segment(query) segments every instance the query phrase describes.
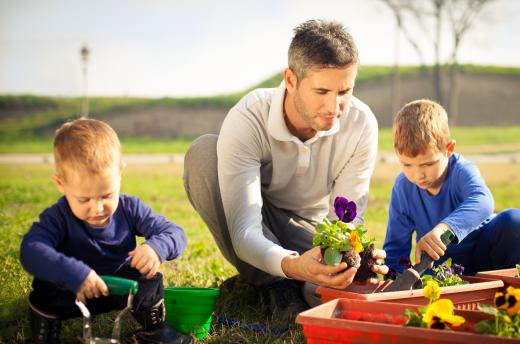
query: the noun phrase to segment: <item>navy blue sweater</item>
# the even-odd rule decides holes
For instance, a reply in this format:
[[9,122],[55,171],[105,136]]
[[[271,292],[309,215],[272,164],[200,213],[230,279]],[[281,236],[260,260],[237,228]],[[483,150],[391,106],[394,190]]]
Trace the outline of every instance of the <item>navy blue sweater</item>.
[[127,253],[136,248],[136,235],[144,237],[147,244],[151,246],[159,256],[161,261],[173,259],[181,255],[186,247],[186,236],[182,229],[162,216],[154,212],[138,198],[120,194],[118,207],[105,228],[94,228],[83,221],[74,216],[64,196],[41,214],[39,222],[35,222],[22,241],[20,255],[20,260],[24,268],[35,277],[68,289],[76,293],[92,268],[99,275],[111,275],[130,259]]

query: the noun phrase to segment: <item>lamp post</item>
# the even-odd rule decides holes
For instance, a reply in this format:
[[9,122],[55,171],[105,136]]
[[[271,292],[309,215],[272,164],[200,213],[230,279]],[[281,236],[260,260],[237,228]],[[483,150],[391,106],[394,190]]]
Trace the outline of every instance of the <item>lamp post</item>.
[[87,74],[88,60],[90,52],[90,51],[86,45],[83,45],[81,49],[80,50],[81,59],[82,63],[83,85],[83,90],[82,111],[81,115],[88,118],[89,112],[88,98],[87,91]]

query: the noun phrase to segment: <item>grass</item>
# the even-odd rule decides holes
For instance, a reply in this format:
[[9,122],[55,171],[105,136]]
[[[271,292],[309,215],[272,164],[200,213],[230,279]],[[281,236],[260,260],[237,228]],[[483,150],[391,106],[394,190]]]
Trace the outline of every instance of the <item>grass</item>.
[[[30,290],[31,276],[24,271],[18,260],[20,242],[23,235],[44,209],[56,201],[59,196],[51,182],[52,166],[47,164],[35,165],[0,165],[0,231],[2,235],[0,246],[0,274],[4,277],[0,293],[0,343],[21,342],[29,337],[26,300]],[[189,240],[188,248],[180,259],[162,264],[161,270],[165,276],[165,286],[181,285],[186,286],[216,287],[229,277],[236,274],[236,270],[222,257],[206,227],[187,200],[182,184],[182,166],[178,164],[159,165],[129,165],[125,172],[122,188],[123,192],[140,196],[146,203],[184,228]],[[398,165],[378,163],[372,180],[369,207],[366,215],[368,231],[376,237],[378,247],[382,246],[387,220],[387,207],[392,183],[399,170]],[[270,325],[273,330],[285,325],[270,313],[254,288],[244,285],[239,295],[223,295],[219,302],[216,312],[229,318]],[[520,164],[507,164],[503,165],[480,165],[481,170],[494,194],[497,210],[518,205],[520,198]],[[290,332],[281,338],[275,338],[267,334],[261,334],[245,330],[240,327],[213,325],[212,333],[203,343],[234,342],[249,342],[264,343],[281,342],[304,343],[304,337],[298,326],[292,323]],[[81,334],[81,319],[64,322],[63,338],[65,342],[73,341]],[[93,330],[96,335],[109,336],[115,314],[111,313],[95,321]],[[134,321],[129,319],[124,325],[126,335],[137,327]]]
[[[476,154],[490,154],[513,153],[520,151],[520,126],[513,126],[509,127],[456,127],[451,130],[453,136],[457,141],[457,151],[465,153]],[[121,140],[125,154],[183,154],[187,149],[192,139],[187,137],[171,139],[163,138],[141,137],[123,137]],[[0,154],[14,154],[31,153],[52,154],[52,139],[49,137],[32,137],[30,138],[17,138],[9,141],[0,139]],[[380,128],[379,133],[379,150],[382,152],[393,153],[392,136],[391,129],[387,128]]]

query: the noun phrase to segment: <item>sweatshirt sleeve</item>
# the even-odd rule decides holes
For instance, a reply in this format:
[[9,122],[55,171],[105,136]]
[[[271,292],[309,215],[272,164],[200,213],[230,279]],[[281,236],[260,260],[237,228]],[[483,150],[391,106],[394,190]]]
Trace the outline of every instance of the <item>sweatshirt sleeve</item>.
[[261,192],[261,180],[260,173],[262,154],[259,130],[262,130],[259,124],[254,122],[253,116],[247,116],[240,111],[248,111],[235,106],[228,114],[222,126],[217,145],[219,183],[224,209],[233,247],[238,257],[249,264],[272,275],[286,277],[281,267],[281,261],[285,256],[296,253],[295,251],[287,250],[264,237],[262,227],[262,216],[261,211],[263,203]]
[[400,273],[402,272],[403,268],[399,264],[400,257],[410,257],[412,242],[412,236],[414,229],[414,224],[407,214],[405,198],[400,182],[399,184],[400,177],[399,176],[392,190],[389,208],[389,217],[384,245],[383,248],[386,252],[385,264],[389,267]]
[[454,170],[452,178],[452,187],[455,189],[456,197],[460,198],[461,203],[457,208],[441,221],[449,225],[456,235],[458,242],[462,241],[467,235],[479,227],[479,225],[489,217],[493,213],[494,207],[494,200],[491,193],[480,174],[476,165],[466,160],[460,163],[460,165]]
[[128,197],[126,200],[128,209],[131,215],[134,227],[137,235],[142,236],[146,239],[146,243],[152,247],[159,256],[162,261],[175,259],[183,253],[187,245],[187,239],[183,229],[163,216],[154,212],[150,207],[145,204],[137,197]]
[[53,206],[42,213],[38,222],[34,223],[28,233],[23,237],[20,250],[20,260],[23,267],[36,278],[47,281],[76,293],[89,273],[91,268],[83,262],[72,257],[67,256],[57,251],[57,247],[63,242],[64,228],[66,225],[66,218],[60,216],[58,206]]

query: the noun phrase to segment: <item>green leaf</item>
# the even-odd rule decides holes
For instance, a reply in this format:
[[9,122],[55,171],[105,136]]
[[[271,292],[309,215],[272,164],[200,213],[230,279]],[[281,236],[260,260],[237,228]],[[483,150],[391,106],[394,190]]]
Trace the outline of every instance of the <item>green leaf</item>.
[[325,250],[324,257],[324,262],[328,265],[334,266],[338,265],[341,262],[342,256],[339,250],[338,249],[329,247]]

